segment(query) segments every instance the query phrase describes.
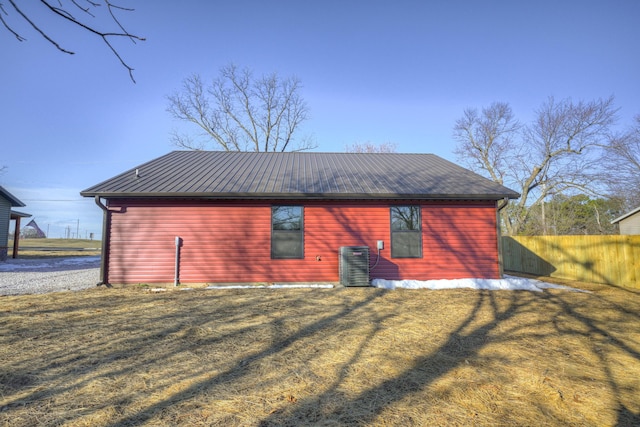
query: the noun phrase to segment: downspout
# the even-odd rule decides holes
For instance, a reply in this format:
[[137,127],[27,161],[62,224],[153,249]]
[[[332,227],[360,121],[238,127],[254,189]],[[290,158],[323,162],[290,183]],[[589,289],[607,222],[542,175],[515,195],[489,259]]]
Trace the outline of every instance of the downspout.
[[96,286],[106,285],[104,286],[110,287],[108,280],[108,272],[109,244],[110,240],[109,236],[110,222],[110,213],[108,208],[100,200],[100,198],[97,194],[94,199],[97,206],[103,210],[103,219],[102,240],[101,251],[102,253],[100,267],[100,281]]
[[503,253],[502,255],[503,250],[502,239],[500,215],[500,211],[508,205],[509,201],[509,197],[505,197],[501,202],[497,202],[497,209],[496,213],[497,225],[497,242],[499,269],[499,274],[500,278],[503,278],[504,274]]
[[506,207],[509,201],[509,199],[508,197],[504,197],[504,199],[502,201],[502,205],[498,205],[498,207],[497,209],[499,213],[502,209]]

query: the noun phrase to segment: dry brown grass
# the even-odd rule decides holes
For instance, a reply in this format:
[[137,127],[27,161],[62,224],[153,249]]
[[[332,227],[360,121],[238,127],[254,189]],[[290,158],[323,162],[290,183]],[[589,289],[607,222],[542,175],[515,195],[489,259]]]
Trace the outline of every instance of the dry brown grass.
[[640,296],[639,292],[585,284],[594,293],[453,290],[445,291],[386,291],[370,288],[272,290],[201,290],[154,293],[139,288],[110,289],[0,298],[0,424],[16,426],[49,425],[87,426],[154,425],[296,426],[301,425],[630,425],[640,424]]
[[[18,257],[27,259],[40,258],[46,258],[66,256],[95,256],[101,254],[101,242],[97,240],[79,239],[24,239],[20,239]],[[11,248],[14,242],[11,239],[8,246]]]
[[20,250],[19,254],[19,258],[24,259],[43,259],[59,257],[66,257],[89,256],[96,256],[101,255],[101,250],[68,250],[52,252],[50,251],[34,250],[30,250]]

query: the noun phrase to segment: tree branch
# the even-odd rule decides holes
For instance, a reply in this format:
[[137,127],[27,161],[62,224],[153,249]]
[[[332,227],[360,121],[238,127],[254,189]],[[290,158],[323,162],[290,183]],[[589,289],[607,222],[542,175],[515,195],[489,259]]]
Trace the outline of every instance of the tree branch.
[[[113,45],[110,39],[116,37],[125,37],[130,39],[134,43],[137,41],[144,41],[145,38],[132,34],[126,30],[114,13],[114,9],[126,11],[134,11],[131,9],[112,4],[110,0],[104,0],[104,3],[112,20],[120,30],[119,32],[100,31],[92,26],[80,21],[68,9],[62,5],[62,1],[58,1],[58,6],[51,3],[50,0],[40,0],[40,3],[45,6],[48,10],[57,16],[95,35],[99,36],[111,51],[121,64],[128,72],[131,80],[135,83],[133,75],[133,69],[122,57],[118,51]],[[46,40],[57,48],[61,52],[69,54],[76,53],[63,47],[52,37],[37,23],[35,22],[17,5],[15,0],[8,0],[11,5],[18,15],[23,19],[37,32]],[[76,0],[69,0],[71,4],[90,17],[96,18],[91,9],[101,6],[100,3],[90,0],[85,0],[87,5],[84,7]],[[6,29],[17,38],[18,42],[27,40],[13,29],[0,14],[0,20]],[[1,5],[0,10],[4,15],[8,15]]]
[[14,0],[9,0],[14,9],[21,15],[23,19],[29,23],[38,33],[57,48],[59,50],[65,53],[70,54],[74,54],[74,52],[67,50],[63,48],[43,31],[24,13],[22,11],[15,3]]
[[9,32],[15,36],[18,41],[25,41],[26,39],[12,29],[4,19],[2,15],[8,15],[2,4],[0,2],[0,21],[3,25]]

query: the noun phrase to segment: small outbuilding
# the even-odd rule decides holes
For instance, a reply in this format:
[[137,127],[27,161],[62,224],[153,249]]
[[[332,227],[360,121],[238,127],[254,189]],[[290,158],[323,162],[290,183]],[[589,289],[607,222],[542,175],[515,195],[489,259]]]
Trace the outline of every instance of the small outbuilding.
[[393,280],[410,279],[500,278],[498,211],[509,200],[520,196],[516,192],[432,154],[359,153],[174,151],[82,191],[81,196],[92,197],[104,211],[102,283],[191,283],[340,282],[344,255],[365,257],[369,277]]
[[9,250],[8,244],[10,231],[10,224],[12,219],[16,221],[14,236],[14,242],[12,252],[12,257],[16,258],[19,244],[19,238],[20,222],[21,218],[31,216],[28,214],[12,210],[12,207],[22,207],[27,206],[3,187],[0,185],[0,261],[4,261],[7,259]]
[[622,235],[640,235],[640,207],[635,209],[613,220],[612,224],[618,223],[621,236]]

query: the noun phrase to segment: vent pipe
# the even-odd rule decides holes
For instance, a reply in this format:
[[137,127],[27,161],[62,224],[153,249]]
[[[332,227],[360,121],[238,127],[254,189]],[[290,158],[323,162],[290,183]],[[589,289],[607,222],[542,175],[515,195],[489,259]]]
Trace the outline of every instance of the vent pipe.
[[174,283],[174,287],[178,286],[179,282],[179,266],[180,248],[182,240],[179,236],[175,236],[175,264]]

